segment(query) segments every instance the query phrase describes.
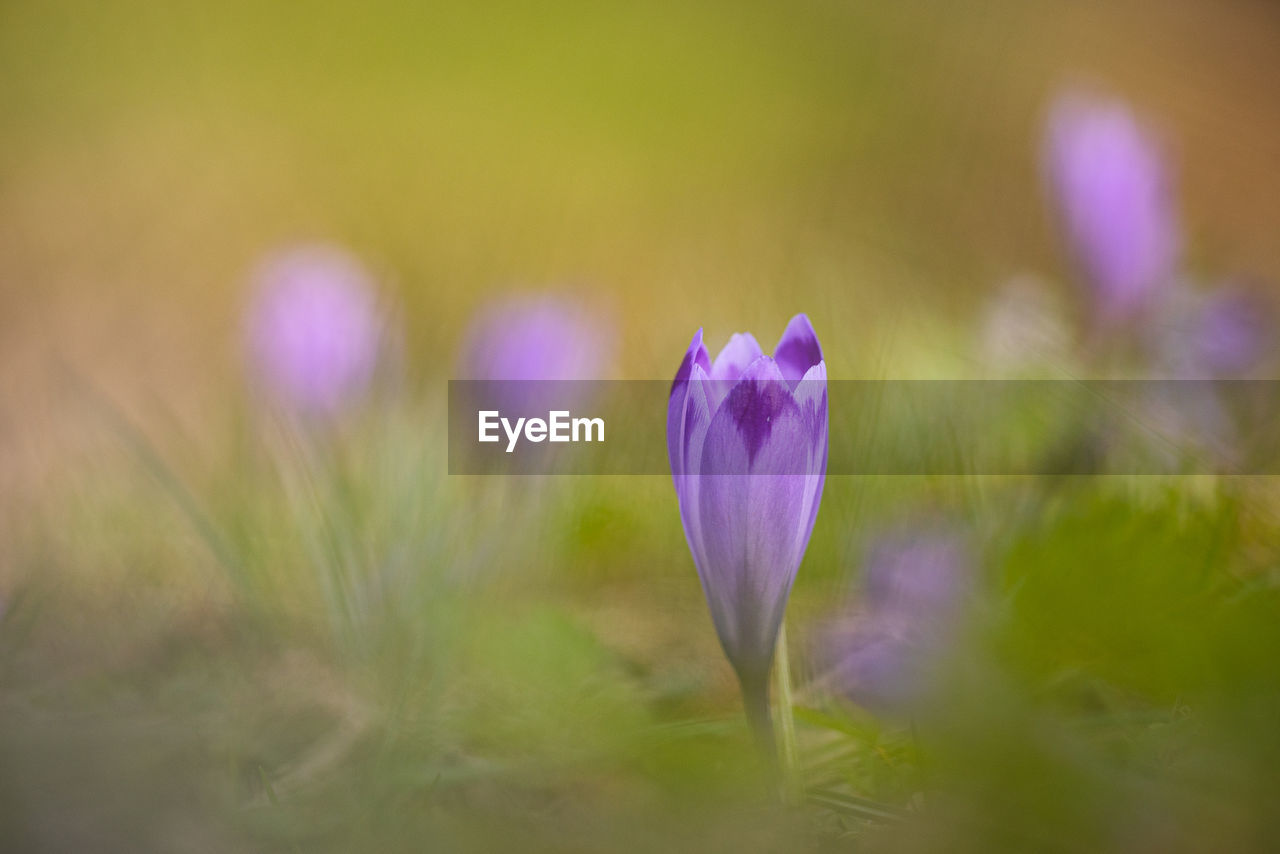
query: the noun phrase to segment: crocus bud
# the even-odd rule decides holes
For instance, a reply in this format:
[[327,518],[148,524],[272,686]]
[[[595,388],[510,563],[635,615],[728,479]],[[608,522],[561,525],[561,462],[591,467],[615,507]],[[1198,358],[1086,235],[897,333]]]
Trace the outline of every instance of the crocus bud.
[[1122,102],[1070,94],[1059,99],[1050,115],[1045,152],[1047,178],[1058,208],[1067,243],[1091,289],[1091,301],[1095,322],[1103,326],[1126,322],[1146,308],[1175,270],[1181,243],[1170,183],[1158,145]]
[[372,277],[356,258],[342,250],[321,245],[286,250],[267,259],[255,274],[255,290],[245,318],[250,367],[273,404],[301,416],[333,416],[363,397],[372,382],[382,348],[385,323]]
[[793,317],[771,357],[764,354],[751,334],[735,334],[712,363],[698,330],[673,381],[669,400],[667,433],[669,457],[683,525],[720,642],[742,685],[747,708],[759,733],[767,717],[769,671],[786,603],[814,525],[824,483],[828,450],[827,373],[819,342],[806,316]]
[[847,696],[871,710],[890,713],[907,711],[928,691],[935,666],[959,630],[965,600],[972,581],[969,555],[962,540],[949,530],[937,529],[890,534],[877,540],[868,551],[862,585],[864,612],[859,619],[848,621],[831,633],[826,644],[836,686]]

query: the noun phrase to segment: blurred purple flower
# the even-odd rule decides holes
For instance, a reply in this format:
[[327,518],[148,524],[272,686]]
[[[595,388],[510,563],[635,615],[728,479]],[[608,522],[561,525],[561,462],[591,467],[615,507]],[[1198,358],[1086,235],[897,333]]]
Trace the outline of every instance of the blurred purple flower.
[[1152,369],[1156,377],[1207,380],[1244,378],[1256,373],[1276,354],[1275,336],[1278,331],[1276,307],[1264,290],[1246,283],[1231,282],[1209,292],[1198,292],[1185,285],[1179,288],[1150,326],[1148,346],[1152,357]]
[[964,549],[959,537],[945,530],[886,535],[875,542],[869,550],[863,580],[863,588],[867,606],[882,615],[902,616],[914,622],[921,619],[932,626],[952,614],[962,600],[970,581]]
[[772,357],[764,355],[751,334],[735,334],[712,363],[697,331],[670,388],[667,432],[669,457],[683,525],[719,639],[740,680],[749,715],[759,734],[767,731],[769,670],[789,593],[814,526],[824,484],[828,449],[828,425],[826,368],[819,342],[805,314],[792,318]]
[[1206,299],[1194,318],[1189,333],[1189,349],[1195,362],[1207,375],[1217,378],[1241,377],[1255,370],[1272,353],[1277,329],[1274,307],[1258,293],[1234,287],[1216,291]]
[[826,643],[837,687],[854,701],[878,712],[904,711],[929,690],[932,670],[959,630],[964,605],[972,580],[971,560],[962,538],[949,530],[939,529],[891,534],[877,540],[868,551],[862,587],[866,611],[862,618],[834,630]]
[[567,296],[545,294],[511,296],[486,306],[477,313],[464,337],[457,374],[463,379],[487,381],[485,396],[502,410],[524,415],[553,408],[572,408],[583,405],[593,392],[588,383],[562,383],[550,389],[532,383],[539,381],[585,381],[606,379],[612,370],[614,332],[603,318]]
[[901,621],[872,618],[838,629],[828,634],[826,644],[833,655],[832,676],[840,691],[863,707],[879,713],[892,713],[913,707],[923,694],[928,682],[926,670],[930,659]]
[[1071,94],[1061,97],[1051,110],[1045,154],[1047,176],[1061,216],[1069,246],[1092,286],[1095,319],[1103,325],[1126,321],[1145,308],[1175,270],[1181,242],[1169,177],[1158,145],[1121,101]]
[[553,295],[513,296],[482,309],[473,320],[464,342],[461,368],[467,379],[494,381],[549,380],[599,380],[607,374],[612,355],[609,334],[598,317],[570,298]]
[[1234,383],[1229,380],[1266,378],[1275,364],[1277,321],[1274,305],[1263,291],[1237,282],[1203,294],[1185,287],[1151,327],[1152,377],[1165,380],[1195,380],[1201,382],[1159,382],[1151,384],[1141,415],[1148,430],[1162,440],[1143,449],[1169,471],[1185,470],[1185,466],[1210,463],[1224,471],[1237,470],[1249,458],[1250,450],[1270,435],[1269,383]]
[[275,403],[304,416],[333,416],[365,395],[374,377],[382,347],[385,322],[372,277],[356,258],[341,249],[318,245],[287,249],[268,258],[255,274],[255,289],[246,317],[247,339],[251,368]]

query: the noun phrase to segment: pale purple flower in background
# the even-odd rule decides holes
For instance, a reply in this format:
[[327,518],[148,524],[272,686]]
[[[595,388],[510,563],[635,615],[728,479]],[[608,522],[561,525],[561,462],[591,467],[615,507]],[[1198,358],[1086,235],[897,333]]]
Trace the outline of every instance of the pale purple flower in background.
[[1277,326],[1274,306],[1258,292],[1239,287],[1226,287],[1209,295],[1192,321],[1187,342],[1191,357],[1207,375],[1217,378],[1234,378],[1251,374],[1274,354]]
[[[461,379],[486,381],[485,398],[496,402],[501,410],[522,414],[540,409],[544,414],[552,402],[555,408],[583,406],[594,392],[587,381],[604,380],[612,373],[615,345],[615,331],[606,317],[566,294],[528,294],[507,296],[478,310],[463,339],[456,375]],[[558,381],[551,389],[537,384],[546,381]],[[583,381],[571,384],[563,381]]]
[[482,308],[475,317],[465,337],[460,368],[466,379],[494,381],[548,380],[598,380],[608,375],[613,353],[612,335],[602,318],[577,301],[563,295],[541,294],[511,296]]
[[901,620],[885,619],[872,615],[862,620],[849,622],[829,631],[824,639],[831,677],[837,690],[863,707],[878,713],[894,714],[913,708],[925,693],[928,683],[927,667],[930,660],[928,653],[913,636],[908,627]]
[[1275,306],[1262,289],[1238,282],[1230,282],[1212,291],[1198,292],[1189,287],[1182,287],[1152,325],[1150,345],[1153,371],[1157,378],[1209,380],[1246,378],[1257,373],[1276,355],[1276,334],[1280,329]]
[[964,610],[974,580],[971,559],[964,539],[954,532],[940,527],[898,532],[878,538],[868,549],[862,583],[863,614],[843,622],[828,635],[825,644],[830,673],[837,690],[867,708],[884,713],[907,713],[931,689],[944,655],[957,638],[963,622]]
[[747,713],[761,743],[773,749],[768,707],[769,674],[788,597],[812,532],[823,489],[828,453],[827,372],[819,341],[803,313],[791,319],[772,356],[766,356],[750,333],[734,335],[713,362],[697,331],[670,388],[667,434],[669,457],[683,525],[719,640],[741,683]]
[[862,583],[866,605],[880,615],[902,616],[914,622],[925,616],[924,623],[934,626],[953,617],[971,582],[967,558],[961,538],[949,531],[928,530],[891,533],[876,540],[868,550]]
[[246,317],[246,337],[251,371],[272,402],[285,410],[307,417],[332,417],[361,399],[370,389],[384,344],[386,320],[372,276],[353,255],[332,246],[316,245],[288,249],[268,257],[254,274],[254,289]]
[[1153,327],[1151,373],[1154,380],[1191,380],[1200,382],[1153,382],[1141,413],[1145,429],[1162,440],[1144,449],[1170,471],[1183,470],[1189,463],[1201,467],[1207,462],[1224,471],[1236,470],[1248,457],[1250,446],[1270,441],[1272,413],[1270,383],[1234,383],[1230,380],[1268,379],[1275,366],[1277,321],[1275,306],[1262,290],[1236,281],[1206,293],[1186,287]]
[[1181,240],[1170,178],[1158,142],[1136,119],[1125,104],[1116,100],[1073,93],[1060,97],[1050,113],[1044,157],[1046,174],[1070,249],[1090,285],[1094,320],[1104,326],[1129,321],[1149,305],[1173,273],[1180,257]]

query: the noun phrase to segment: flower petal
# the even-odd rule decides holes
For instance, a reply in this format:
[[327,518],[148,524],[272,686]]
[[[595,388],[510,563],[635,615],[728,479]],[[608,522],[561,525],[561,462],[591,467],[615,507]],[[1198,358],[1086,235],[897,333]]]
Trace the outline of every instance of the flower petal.
[[703,371],[710,370],[710,360],[705,346],[702,340],[703,330],[699,329],[694,335],[673,381],[669,396],[667,426],[667,433],[669,460],[674,478],[678,479],[684,471],[682,449],[681,426],[683,421],[688,381],[694,367],[699,366]]
[[708,372],[711,379],[736,381],[742,376],[748,366],[764,353],[755,338],[749,333],[735,333],[716,357]]
[[698,463],[701,459],[703,445],[713,413],[709,406],[709,394],[711,383],[702,365],[695,365],[687,384],[686,401],[681,430],[682,446],[680,450],[683,470],[687,473],[696,471]]
[[695,365],[689,381],[681,429],[682,444],[679,450],[682,468],[687,473],[674,477],[680,513],[688,544],[697,566],[703,565],[705,552],[701,534],[701,520],[697,512],[699,489],[702,480],[696,473],[704,442],[711,418],[707,397],[711,384],[701,366]]
[[714,411],[752,363],[764,354],[755,338],[749,333],[735,333],[717,356],[712,364],[709,375],[713,381],[708,387],[710,408]]
[[807,315],[800,313],[793,317],[782,335],[774,352],[774,358],[784,378],[794,386],[811,368],[823,361],[823,355],[821,347]]
[[829,427],[827,377],[825,363],[821,361],[808,370],[794,388],[793,395],[803,416],[817,455],[812,461],[810,475],[816,477],[808,519],[801,545],[801,553],[805,549],[814,526],[825,483],[829,448]]

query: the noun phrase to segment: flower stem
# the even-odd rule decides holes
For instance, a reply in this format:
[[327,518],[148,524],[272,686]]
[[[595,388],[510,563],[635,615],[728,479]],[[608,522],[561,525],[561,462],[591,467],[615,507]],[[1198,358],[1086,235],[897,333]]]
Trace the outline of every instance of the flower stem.
[[798,757],[792,702],[791,682],[785,620],[779,631],[775,652],[773,681],[775,686],[775,694],[777,733],[781,782],[780,788],[783,801],[790,806],[798,806],[803,802],[804,789]]
[[751,679],[744,678],[740,680],[746,715],[759,755],[766,782],[773,795],[781,791],[779,762],[773,723],[770,710],[768,673],[761,678]]

